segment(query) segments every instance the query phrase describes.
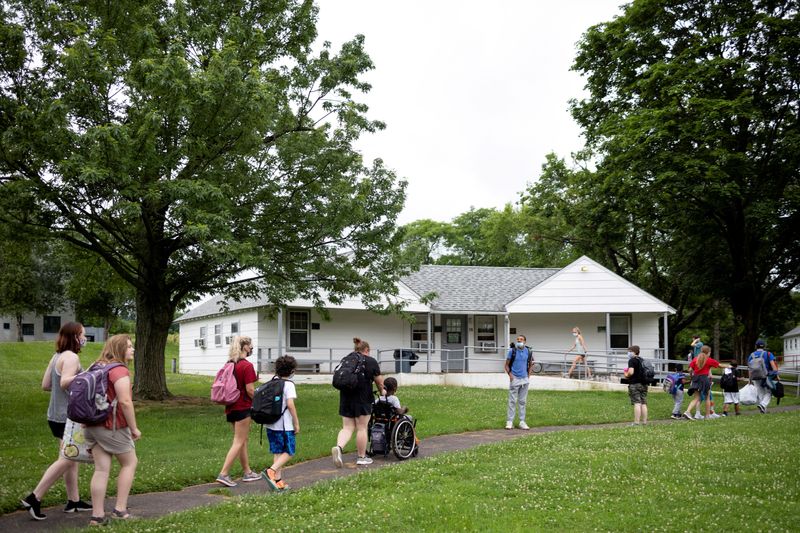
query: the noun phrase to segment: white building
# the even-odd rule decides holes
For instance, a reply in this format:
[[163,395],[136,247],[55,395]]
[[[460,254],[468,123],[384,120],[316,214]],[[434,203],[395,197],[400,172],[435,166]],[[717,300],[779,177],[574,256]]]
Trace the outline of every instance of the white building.
[[[524,334],[534,349],[537,361],[562,363],[569,358],[564,354],[573,342],[571,328],[580,327],[589,350],[589,360],[603,358],[610,353],[625,354],[628,345],[639,345],[645,358],[667,358],[663,342],[668,316],[674,309],[585,256],[562,269],[427,265],[399,282],[399,297],[407,303],[406,310],[414,316],[413,324],[395,315],[383,315],[368,311],[357,298],[328,307],[330,321],[323,320],[307,301],[293,301],[278,311],[259,299],[223,302],[216,296],[180,317],[180,369],[185,373],[213,375],[227,358],[230,339],[237,334],[251,336],[257,349],[259,371],[268,372],[270,362],[280,354],[289,353],[297,358],[301,368],[326,372],[352,349],[352,338],[356,336],[370,342],[372,354],[380,359],[384,372],[410,369],[392,360],[402,349],[413,350],[421,357],[411,372],[501,372],[506,348],[518,334]],[[436,293],[430,304],[421,303],[423,296]]]
[[[74,310],[70,307],[60,311],[55,311],[45,315],[36,315],[31,313],[23,315],[22,324],[23,342],[36,341],[55,341],[62,325],[75,320]],[[16,318],[11,316],[0,316],[0,342],[10,342],[17,341],[17,327]],[[105,342],[105,328],[85,326],[85,333],[89,342]]]
[[798,326],[793,329],[782,336],[783,342],[783,349],[784,359],[783,368],[788,369],[800,369],[800,326]]

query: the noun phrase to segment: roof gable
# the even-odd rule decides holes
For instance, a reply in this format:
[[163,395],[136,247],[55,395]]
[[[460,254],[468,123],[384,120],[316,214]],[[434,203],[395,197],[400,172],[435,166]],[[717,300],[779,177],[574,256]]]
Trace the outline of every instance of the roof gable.
[[507,309],[509,313],[561,313],[606,312],[628,313],[637,312],[662,312],[675,313],[674,309],[640,288],[587,257],[583,256],[508,304]]

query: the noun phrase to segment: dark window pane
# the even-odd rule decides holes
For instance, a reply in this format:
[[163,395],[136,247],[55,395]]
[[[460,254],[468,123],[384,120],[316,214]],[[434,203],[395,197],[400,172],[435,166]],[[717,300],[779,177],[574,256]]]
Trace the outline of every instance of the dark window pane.
[[43,333],[56,333],[60,330],[61,324],[61,316],[43,316]]
[[307,332],[301,331],[292,331],[289,335],[289,343],[290,347],[295,348],[308,348],[308,336]]
[[30,323],[27,324],[23,323],[22,326],[22,334],[25,336],[33,336],[34,334],[34,325]]
[[610,346],[612,349],[627,348],[629,347],[628,335],[616,335],[612,334],[610,337]]

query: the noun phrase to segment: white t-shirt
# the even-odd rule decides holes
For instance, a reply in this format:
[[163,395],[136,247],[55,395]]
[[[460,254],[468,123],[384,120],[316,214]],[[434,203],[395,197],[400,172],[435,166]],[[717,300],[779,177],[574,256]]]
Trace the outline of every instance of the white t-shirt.
[[389,397],[382,396],[377,400],[375,401],[387,401],[393,408],[397,409],[401,409],[401,405],[399,400],[397,396],[393,395],[387,396]]
[[272,424],[268,424],[266,428],[277,431],[294,431],[293,421],[291,413],[287,408],[288,400],[297,398],[297,394],[295,384],[289,380],[285,380],[282,410],[283,412],[282,418]]

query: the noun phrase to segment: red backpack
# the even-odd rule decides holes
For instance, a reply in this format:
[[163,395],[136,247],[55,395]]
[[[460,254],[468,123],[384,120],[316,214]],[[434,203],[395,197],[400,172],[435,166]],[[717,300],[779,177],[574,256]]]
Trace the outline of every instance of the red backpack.
[[235,362],[228,361],[219,371],[211,388],[211,400],[218,404],[227,405],[233,404],[240,398],[240,392],[235,374]]

